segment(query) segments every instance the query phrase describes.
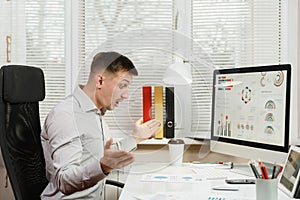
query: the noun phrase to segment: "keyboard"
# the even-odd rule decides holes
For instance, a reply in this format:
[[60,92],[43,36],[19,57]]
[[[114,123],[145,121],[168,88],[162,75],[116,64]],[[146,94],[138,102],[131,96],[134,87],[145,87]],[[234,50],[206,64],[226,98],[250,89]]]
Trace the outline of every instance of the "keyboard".
[[199,174],[202,179],[207,180],[227,179],[235,179],[244,178],[248,178],[250,177],[239,173],[235,173],[232,169],[226,169],[210,167],[203,168],[199,168],[191,167],[192,170],[197,174]]

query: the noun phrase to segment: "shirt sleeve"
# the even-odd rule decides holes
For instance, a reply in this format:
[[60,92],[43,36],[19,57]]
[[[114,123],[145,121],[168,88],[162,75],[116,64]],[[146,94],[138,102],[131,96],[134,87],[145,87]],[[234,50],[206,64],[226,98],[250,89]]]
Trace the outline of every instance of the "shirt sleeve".
[[117,142],[120,149],[128,151],[132,151],[136,149],[137,147],[137,145],[135,139],[131,136],[129,136],[123,139],[118,142]]
[[44,127],[46,134],[48,145],[52,161],[54,174],[51,176],[55,178],[53,181],[62,193],[67,194],[71,194],[75,192],[83,190],[93,186],[106,177],[106,176],[102,171],[99,159],[94,158],[87,161],[86,159],[83,163],[82,160],[83,146],[80,137],[81,137],[76,129],[75,121],[70,113],[60,112],[53,112],[47,119]]
[[[133,136],[128,136],[119,141],[114,142],[112,146],[113,149],[117,150],[121,150],[132,151],[136,149],[137,147],[136,141],[135,140]],[[107,124],[104,119],[105,118],[102,118],[103,122],[102,120],[103,128],[106,139],[105,141],[106,141],[111,137],[108,125]]]

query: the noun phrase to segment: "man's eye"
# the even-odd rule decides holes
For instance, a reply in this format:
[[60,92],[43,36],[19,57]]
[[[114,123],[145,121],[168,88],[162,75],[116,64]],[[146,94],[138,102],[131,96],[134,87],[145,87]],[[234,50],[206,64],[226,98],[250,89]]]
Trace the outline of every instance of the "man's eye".
[[120,84],[119,87],[121,89],[128,87],[127,86],[127,84]]

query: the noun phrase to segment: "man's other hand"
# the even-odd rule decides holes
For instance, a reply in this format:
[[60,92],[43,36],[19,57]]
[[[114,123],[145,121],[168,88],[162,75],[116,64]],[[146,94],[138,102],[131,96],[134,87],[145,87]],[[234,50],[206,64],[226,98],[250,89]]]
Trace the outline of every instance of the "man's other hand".
[[106,143],[104,149],[104,155],[101,159],[100,162],[102,169],[105,174],[107,174],[113,169],[118,169],[126,166],[134,162],[134,156],[133,154],[123,150],[115,150],[111,149],[111,146],[113,142],[112,138],[110,138]]

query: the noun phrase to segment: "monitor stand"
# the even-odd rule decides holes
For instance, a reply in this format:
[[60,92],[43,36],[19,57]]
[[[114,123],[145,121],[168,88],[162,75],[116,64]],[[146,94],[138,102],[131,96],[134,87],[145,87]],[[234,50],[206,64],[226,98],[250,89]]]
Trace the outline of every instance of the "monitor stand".
[[[231,172],[244,175],[252,177],[254,177],[254,175],[251,168],[249,164],[236,164],[232,170],[231,168]],[[264,163],[265,167],[266,165],[267,171],[270,177],[272,175],[273,165],[274,164]],[[261,172],[259,168],[257,167],[257,163],[256,165],[257,171],[258,171],[260,175],[261,173]]]
[[235,164],[233,168],[232,170],[231,168],[231,172],[235,173],[240,174],[251,177],[254,177],[253,173],[249,165],[247,164]]

